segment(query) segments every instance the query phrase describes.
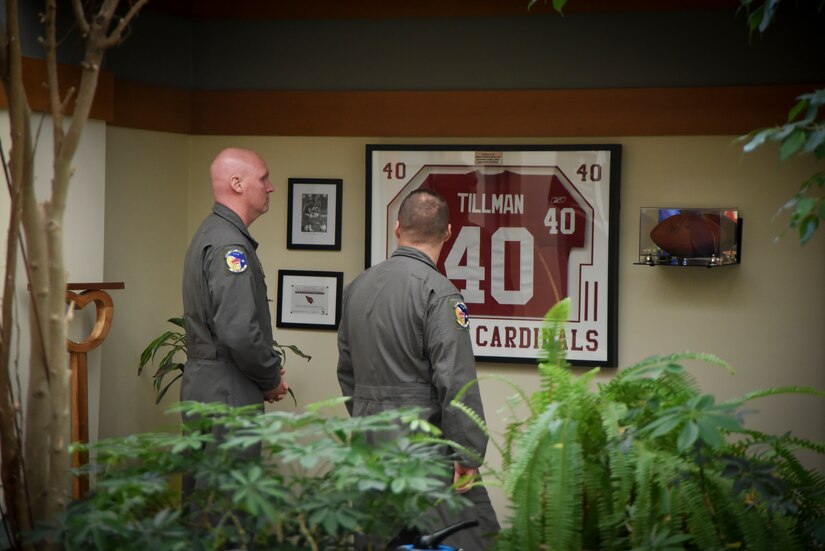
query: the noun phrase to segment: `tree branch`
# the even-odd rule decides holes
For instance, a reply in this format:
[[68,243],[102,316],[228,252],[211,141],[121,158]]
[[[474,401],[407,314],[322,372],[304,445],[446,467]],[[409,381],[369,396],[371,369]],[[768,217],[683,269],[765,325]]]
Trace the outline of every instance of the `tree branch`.
[[123,32],[125,29],[137,15],[142,8],[149,0],[137,0],[130,8],[125,16],[121,18],[115,28],[104,42],[103,47],[107,49],[119,44],[123,37]]
[[72,6],[75,17],[76,22],[80,31],[84,38],[88,36],[89,30],[89,24],[86,18],[85,11],[82,4],[82,0],[72,0]]
[[[20,45],[18,4],[13,0],[6,0],[6,29],[2,30],[2,42],[0,46],[0,73],[8,104],[12,143],[10,166],[11,177],[10,192],[12,207],[7,255],[14,254],[14,258],[8,255],[3,300],[3,334],[0,353],[0,415],[3,421],[0,431],[0,451],[2,455],[2,477],[4,496],[11,522],[13,542],[19,544],[22,533],[32,528],[32,512],[27,490],[27,481],[23,459],[20,435],[14,429],[17,412],[9,375],[11,339],[11,310],[14,300],[14,276],[16,260],[16,240],[12,240],[13,235],[19,235],[24,186],[31,175],[32,144],[29,123],[29,110],[22,78],[22,54]],[[32,375],[35,379],[43,376],[43,371]]]
[[62,213],[65,207],[68,182],[71,176],[70,161],[73,157],[79,144],[81,133],[87,122],[95,94],[104,52],[121,41],[123,30],[134,18],[148,0],[138,0],[130,6],[127,14],[119,22],[112,34],[107,34],[120,0],[105,0],[98,12],[92,17],[86,39],[86,50],[83,62],[80,83],[77,90],[75,108],[70,125],[65,134],[61,149],[55,153],[55,174],[52,185],[52,200],[51,207],[54,213]]
[[60,98],[59,81],[57,67],[56,13],[57,9],[56,0],[47,0],[44,24],[46,30],[43,45],[46,53],[47,79],[47,89],[51,114],[53,118],[52,123],[54,135],[53,150],[54,156],[61,149],[63,140],[63,103]]

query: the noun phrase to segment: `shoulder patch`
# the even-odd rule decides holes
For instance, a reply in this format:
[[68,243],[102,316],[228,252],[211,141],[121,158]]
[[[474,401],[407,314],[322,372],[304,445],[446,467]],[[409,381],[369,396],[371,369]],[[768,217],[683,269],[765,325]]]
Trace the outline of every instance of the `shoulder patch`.
[[238,247],[234,247],[226,250],[224,254],[224,257],[227,269],[231,273],[243,273],[248,267],[245,249]]
[[454,318],[458,326],[465,329],[469,327],[470,319],[469,313],[467,308],[464,302],[456,300],[451,300],[450,303],[453,309],[454,314]]

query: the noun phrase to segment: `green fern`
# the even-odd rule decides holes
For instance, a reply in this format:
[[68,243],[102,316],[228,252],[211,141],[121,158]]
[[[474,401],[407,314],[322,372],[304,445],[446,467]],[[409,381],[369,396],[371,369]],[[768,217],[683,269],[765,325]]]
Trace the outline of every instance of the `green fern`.
[[712,355],[685,352],[663,356],[653,356],[629,367],[623,369],[604,387],[604,393],[609,396],[618,398],[623,393],[649,393],[656,396],[663,397],[669,396],[675,399],[694,395],[699,392],[697,383],[694,377],[685,370],[681,362],[687,360],[695,360],[706,361],[724,367],[728,364]]
[[570,305],[570,299],[564,299],[552,307],[545,316],[544,321],[544,332],[552,337],[546,340],[543,350],[542,358],[539,365],[540,370],[542,366],[551,366],[564,367],[568,365],[566,358],[566,352],[559,344],[557,338],[564,328],[569,317]]
[[686,526],[699,549],[718,549],[723,547],[717,528],[717,520],[713,515],[713,510],[709,507],[716,507],[708,497],[699,480],[695,477],[685,477],[679,484],[681,492],[681,504]]
[[555,414],[555,408],[548,408],[524,434],[519,449],[520,453],[517,460],[511,467],[505,486],[505,490],[512,503],[515,513],[512,520],[513,543],[525,549],[538,549],[542,538],[541,525],[544,517],[542,507],[543,478],[551,459],[551,447],[545,444],[550,437],[545,427],[551,423]]
[[482,431],[486,436],[490,437],[490,431],[485,421],[474,409],[460,401],[456,398],[451,401],[451,407],[459,410],[474,422]]
[[628,523],[631,527],[631,543],[638,545],[642,544],[644,536],[651,530],[654,524],[651,518],[655,509],[653,499],[655,493],[654,468],[658,457],[645,447],[637,445],[637,458],[634,471],[634,494],[631,513],[628,519]]
[[781,446],[790,449],[804,449],[809,450],[818,454],[825,455],[825,443],[811,441],[804,438],[796,437],[789,433],[779,436],[772,435],[751,429],[744,429],[739,432],[752,438],[743,442],[748,446],[762,445]]
[[620,381],[627,378],[633,377],[654,375],[658,372],[668,367],[674,367],[681,368],[682,361],[693,360],[708,364],[720,366],[724,368],[731,373],[734,372],[733,368],[724,360],[712,354],[702,353],[687,352],[677,353],[661,356],[651,356],[633,365],[621,370],[614,380]]
[[792,449],[797,448],[795,444],[799,439],[786,435],[777,439],[771,439],[772,450],[779,474],[788,485],[788,491],[797,506],[797,512],[794,516],[795,528],[809,541],[818,540],[821,546],[825,546],[825,530],[820,534],[816,534],[816,525],[825,523],[825,474],[804,468],[798,458],[793,454]]
[[507,425],[504,437],[504,442],[501,448],[502,452],[502,469],[504,473],[508,473],[512,470],[513,458],[517,450],[516,445],[522,434],[523,428],[526,424],[523,422],[515,422]]
[[[504,551],[555,549],[672,549],[680,546],[690,550],[719,549],[794,549],[817,548],[825,531],[825,476],[803,467],[794,453],[802,449],[825,455],[825,444],[789,435],[773,436],[744,428],[733,410],[752,399],[787,394],[825,395],[810,387],[791,386],[751,392],[740,398],[719,404],[700,390],[695,377],[683,366],[684,362],[701,362],[733,371],[727,363],[714,355],[689,352],[651,357],[620,371],[607,383],[593,384],[597,369],[577,375],[569,368],[563,348],[555,337],[562,332],[569,310],[569,299],[557,304],[545,318],[545,332],[555,338],[547,339],[538,368],[538,389],[529,396],[520,391],[512,397],[506,427],[499,447],[503,468],[496,472],[513,507],[509,525],[501,533],[495,548]],[[691,421],[703,432],[695,438],[679,437]],[[454,404],[484,429],[488,428],[459,402]]]
[[804,386],[788,385],[790,386],[777,387],[759,390],[750,392],[741,397],[735,398],[726,402],[738,406],[755,399],[780,395],[793,394],[810,394],[816,396],[825,397],[825,391],[820,390],[809,386]]
[[586,460],[583,469],[583,506],[582,533],[582,549],[589,549],[599,548],[608,551],[612,549],[620,549],[620,545],[626,536],[624,521],[625,510],[623,503],[619,511],[614,510],[614,493],[609,474],[596,463]]
[[626,504],[631,502],[634,488],[634,476],[635,466],[638,460],[636,447],[632,445],[633,434],[623,427],[620,422],[627,409],[623,404],[608,403],[602,411],[602,425],[609,443],[606,448],[608,464],[610,468],[608,474],[608,485],[605,492],[605,507],[601,508],[605,514],[600,531],[602,539],[608,542],[615,541],[623,531],[623,522],[626,511]]
[[519,439],[517,460],[512,464],[508,474],[509,483],[504,487],[508,494],[513,494],[516,485],[527,476],[536,476],[536,472],[540,474],[546,466],[543,460],[536,460],[533,456],[538,455],[545,459],[546,453],[542,446],[547,438],[553,423],[560,423],[555,417],[558,406],[554,405],[547,408],[525,431]]
[[550,455],[549,472],[544,485],[545,497],[543,542],[551,549],[579,551],[581,549],[582,493],[582,450],[576,438],[576,423],[569,421],[562,421],[551,434],[548,444]]

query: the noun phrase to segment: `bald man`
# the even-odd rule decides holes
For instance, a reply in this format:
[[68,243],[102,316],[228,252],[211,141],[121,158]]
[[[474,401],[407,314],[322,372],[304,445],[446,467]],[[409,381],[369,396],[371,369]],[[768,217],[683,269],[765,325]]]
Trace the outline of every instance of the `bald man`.
[[282,400],[289,389],[283,377],[281,356],[273,347],[272,325],[263,270],[256,254],[258,244],[248,231],[248,226],[269,209],[269,195],[274,190],[266,163],[256,152],[230,147],[220,152],[211,164],[210,174],[214,203],[213,208],[193,237],[185,258],[183,280],[183,299],[188,358],[184,370],[181,388],[181,400],[225,403],[231,406],[242,406]]

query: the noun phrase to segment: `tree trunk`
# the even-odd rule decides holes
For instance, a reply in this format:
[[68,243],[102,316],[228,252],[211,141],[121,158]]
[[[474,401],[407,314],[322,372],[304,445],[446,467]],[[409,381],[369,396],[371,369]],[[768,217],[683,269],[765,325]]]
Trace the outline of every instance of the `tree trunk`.
[[19,418],[19,397],[15,399],[9,368],[11,344],[12,310],[16,289],[16,276],[19,233],[22,214],[22,191],[28,181],[32,181],[32,168],[33,150],[29,125],[29,110],[22,82],[22,65],[19,34],[19,15],[16,2],[6,2],[6,17],[9,33],[2,32],[2,79],[8,100],[11,129],[12,148],[10,158],[10,181],[11,212],[7,243],[6,277],[4,283],[2,341],[0,345],[0,371],[0,442],[2,453],[2,477],[6,506],[9,516],[14,547],[20,546],[20,534],[31,529],[33,525],[26,490]]
[[[65,302],[66,278],[63,245],[63,221],[73,160],[90,113],[104,52],[120,42],[123,31],[148,0],[128,0],[126,14],[115,19],[115,13],[121,0],[103,0],[97,12],[87,20],[82,0],[71,0],[78,30],[84,35],[86,50],[69,129],[64,129],[65,110],[75,91],[71,90],[62,98],[57,75],[56,0],[46,0],[44,22],[49,102],[53,125],[53,172],[50,199],[39,205],[34,189],[33,159],[34,155],[30,112],[23,83],[19,28],[18,0],[6,0],[6,29],[0,24],[0,74],[8,101],[12,140],[10,163],[10,193],[12,209],[7,239],[7,272],[3,287],[2,326],[0,330],[0,447],[4,496],[15,548],[21,547],[22,535],[39,522],[54,522],[69,502],[70,373],[67,359]],[[20,434],[19,397],[15,397],[10,368],[18,240],[21,244],[30,286],[30,330],[31,340],[28,397],[25,419],[25,439]],[[43,548],[59,548],[57,541],[37,545]],[[22,223],[25,245],[19,238]]]

